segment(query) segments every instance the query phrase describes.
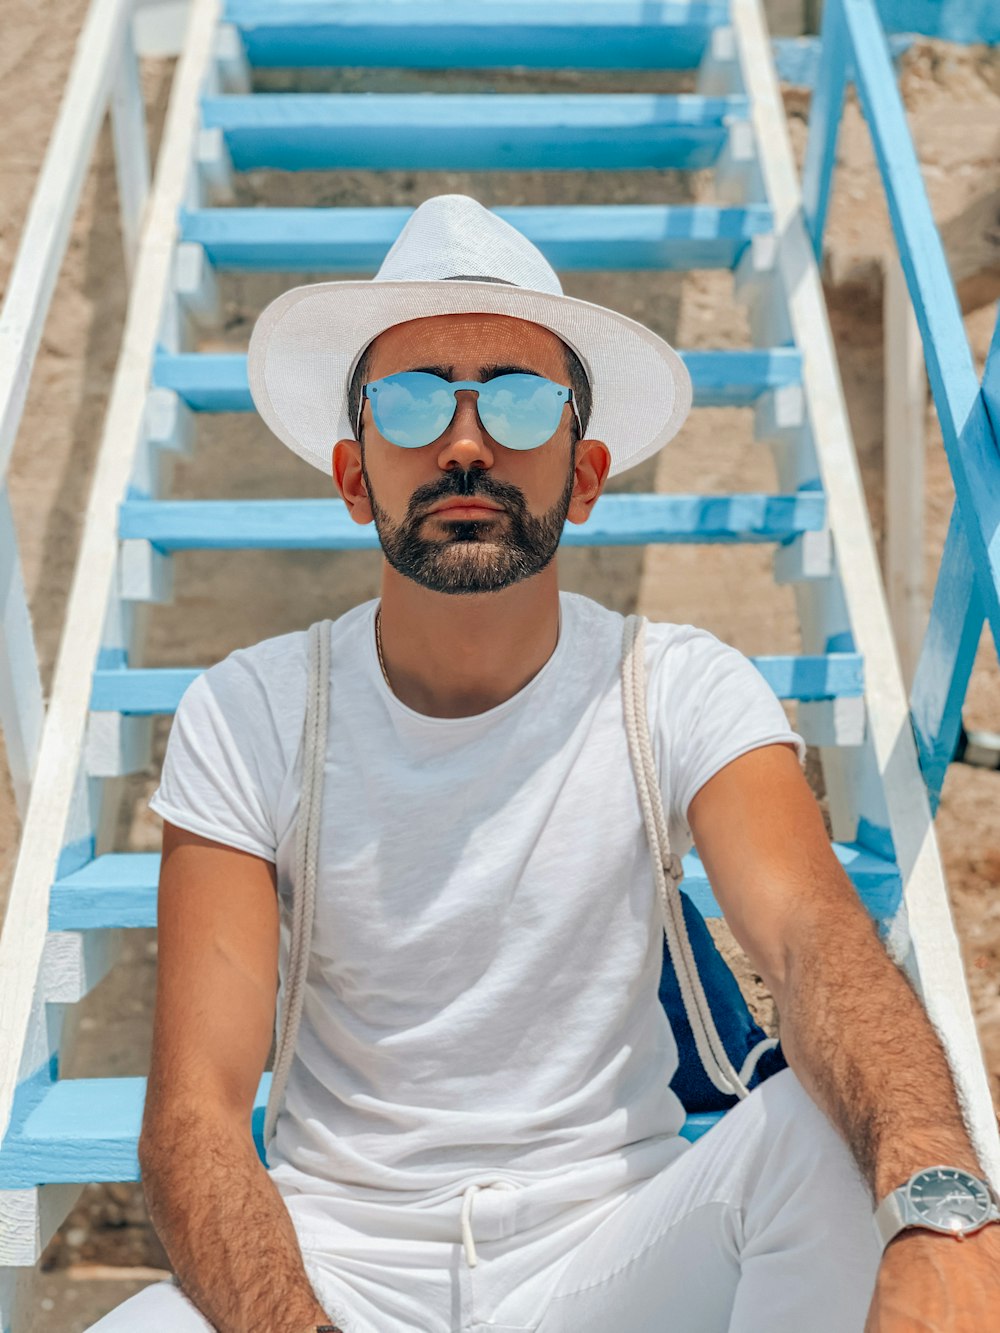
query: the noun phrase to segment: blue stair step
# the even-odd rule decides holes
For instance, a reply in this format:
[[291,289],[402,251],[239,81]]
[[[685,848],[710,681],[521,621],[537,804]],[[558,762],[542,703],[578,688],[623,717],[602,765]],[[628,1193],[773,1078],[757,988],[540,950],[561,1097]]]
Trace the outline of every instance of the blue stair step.
[[[536,244],[557,271],[651,269],[662,270],[722,269],[734,267],[753,236],[772,231],[772,213],[768,207],[659,206],[655,205],[515,207],[492,210]],[[347,273],[375,272],[413,211],[409,208],[216,208],[181,213],[181,239],[202,245],[215,268],[234,270]]]
[[224,20],[240,29],[249,63],[260,67],[359,66],[426,68],[494,68],[512,65],[540,68],[695,68],[700,63],[713,29],[728,21],[728,5],[720,1],[699,3],[682,0],[584,0],[538,4],[531,0],[441,0],[411,4],[349,0],[336,4],[306,0],[227,0]]
[[[115,927],[131,928],[155,926],[160,858],[159,853],[106,853],[56,880],[51,887],[49,925],[51,930],[85,930]],[[833,843],[834,849],[873,918],[884,922],[896,911],[901,895],[900,875],[895,863],[852,843]],[[707,919],[721,915],[700,859],[694,850],[684,858],[685,888]]]
[[[863,692],[863,663],[860,654],[841,653],[822,656],[759,656],[750,658],[778,697],[787,700],[816,701],[841,697],[859,697]],[[115,712],[125,715],[152,715],[173,713],[184,691],[205,668],[130,668],[99,669],[94,672],[90,703],[91,710]]]
[[[765,392],[801,382],[801,354],[795,347],[725,351],[680,351],[692,378],[695,407],[729,407],[750,406]],[[247,377],[245,354],[207,353],[160,354],[154,358],[153,381],[156,386],[174,390],[192,410],[202,412],[250,412],[254,410]]]
[[[16,1092],[11,1123],[0,1154],[0,1189],[28,1188],[43,1184],[135,1181],[139,1179],[138,1146],[146,1088],[145,1077],[59,1079],[39,1089],[29,1081]],[[263,1148],[263,1123],[272,1074],[264,1073],[257,1088],[251,1120],[253,1136],[261,1161],[265,1160]],[[689,1116],[682,1132],[685,1138],[696,1139],[721,1118],[718,1112]]]
[[461,171],[505,169],[698,169],[712,166],[726,140],[728,122],[748,116],[746,97],[704,97],[696,95],[596,94],[547,95],[523,94],[438,95],[380,94],[261,94],[206,97],[202,103],[203,125],[223,132],[235,169],[415,169]]
[[[119,506],[119,537],[146,540],[163,552],[191,549],[282,549],[379,550],[374,524],[358,525],[351,519],[343,500],[331,499],[187,501],[128,500]],[[567,524],[563,536],[564,546],[632,545],[672,543],[722,544],[740,542],[785,542],[806,531],[822,530],[826,516],[826,498],[820,491],[802,491],[792,495],[744,494],[696,496],[647,494],[602,495],[585,525]]]

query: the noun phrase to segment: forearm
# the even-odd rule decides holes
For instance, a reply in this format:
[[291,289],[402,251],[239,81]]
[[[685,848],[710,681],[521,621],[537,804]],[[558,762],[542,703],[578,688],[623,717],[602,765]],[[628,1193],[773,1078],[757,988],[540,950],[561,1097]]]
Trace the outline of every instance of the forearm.
[[313,1323],[337,1322],[325,1314],[307,1277],[298,1241],[288,1211],[258,1156],[250,1135],[221,1119],[198,1113],[172,1115],[169,1122],[144,1131],[140,1154],[144,1190],[151,1217],[183,1290],[220,1333],[296,1333]]
[[890,961],[863,907],[851,903],[833,921],[826,919],[804,929],[787,956],[786,973],[778,1002],[783,1050],[792,1068],[847,1141],[877,1202],[922,1167],[940,1162],[981,1171],[962,1116],[952,1076],[942,1045],[907,977]]

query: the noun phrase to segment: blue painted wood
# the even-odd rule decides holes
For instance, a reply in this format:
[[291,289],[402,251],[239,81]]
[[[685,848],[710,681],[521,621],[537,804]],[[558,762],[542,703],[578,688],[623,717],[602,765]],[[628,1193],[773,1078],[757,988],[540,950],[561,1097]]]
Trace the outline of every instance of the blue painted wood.
[[873,0],[836,0],[842,4],[858,73],[858,93],[871,133],[887,196],[890,214],[923,343],[928,372],[954,482],[959,508],[983,603],[995,634],[1000,636],[1000,478],[997,441],[977,381],[957,299],[927,196]]
[[911,693],[911,714],[922,770],[933,810],[937,810],[947,770],[955,754],[962,723],[962,709],[982,631],[985,613],[963,527],[957,508],[953,511],[935,589],[927,629],[916,668]]
[[204,126],[222,129],[236,171],[265,168],[286,170],[353,168],[370,170],[399,169],[485,170],[504,169],[696,169],[711,166],[725,141],[727,120],[747,116],[747,100],[742,97],[709,98],[693,95],[567,95],[501,94],[470,95],[348,94],[257,94],[205,98],[202,104]]
[[[613,206],[516,207],[493,210],[539,247],[556,270],[629,269],[662,269],[675,270],[733,268],[753,236],[771,231],[772,215],[768,207],[724,208],[705,206],[617,205]],[[181,212],[181,239],[202,245],[214,267],[222,269],[355,274],[375,272],[413,211],[408,208],[306,208],[302,209],[226,208]]]
[[[325,499],[242,501],[127,501],[119,507],[119,535],[123,538],[145,538],[163,552],[190,549],[256,549],[379,550],[375,526],[355,524],[339,497]],[[785,541],[803,531],[821,529],[826,513],[825,497],[813,491],[786,496],[750,494],[696,496],[619,494],[601,496],[586,525],[567,524],[562,541],[565,546],[634,545],[653,543],[720,543]]]
[[817,259],[822,259],[823,240],[844,97],[849,54],[847,33],[840,0],[830,0],[824,6],[821,32],[822,54],[810,107],[809,128],[802,175],[802,192],[804,216]]
[[398,5],[386,2],[309,3],[267,0],[226,0],[225,19],[240,29],[249,62],[256,67],[401,66],[412,68],[486,68],[516,65],[539,68],[695,68],[701,59],[711,30],[727,21],[727,4],[648,0],[579,0],[572,4],[476,0]]
[[887,31],[917,33],[957,43],[1000,43],[1000,11],[995,0],[878,0],[878,9]]
[[[138,1146],[147,1082],[144,1077],[76,1078],[49,1083],[39,1098],[34,1089],[21,1084],[15,1095],[11,1124],[0,1154],[0,1189],[29,1188],[44,1184],[134,1181],[139,1179]],[[266,1071],[261,1077],[254,1100],[251,1121],[252,1134],[260,1158],[264,1162],[263,1124],[272,1075]],[[722,1117],[718,1114],[690,1116],[682,1132],[687,1139],[697,1139]]]
[[[814,90],[818,81],[822,50],[822,41],[818,36],[805,37],[777,37],[772,39],[772,50],[778,77],[783,82]],[[889,37],[889,46],[894,62],[898,62],[900,58],[913,44],[913,37],[908,34],[897,34]]]
[[[695,407],[751,406],[763,392],[801,382],[801,353],[793,347],[734,351],[679,351],[692,377]],[[161,353],[154,358],[153,381],[156,386],[175,390],[191,410],[202,412],[251,412],[255,408],[250,394],[245,354],[206,354],[188,353],[176,355]]]
[[[779,698],[812,701],[841,697],[856,697],[863,693],[863,660],[858,654],[833,654],[825,656],[792,656],[788,655],[760,656],[750,658]],[[126,715],[153,715],[173,712],[185,690],[205,668],[175,668],[99,669],[94,672],[90,703],[91,710],[116,712]]]
[[[156,899],[160,857],[155,853],[106,853],[96,858],[89,865],[54,882],[50,894],[50,930],[85,930],[113,927],[150,927],[156,925]],[[882,922],[893,915],[900,901],[901,887],[897,865],[857,844],[834,843],[834,849],[871,915]],[[693,851],[684,858],[685,887],[705,917],[718,917],[720,913],[699,856]]]

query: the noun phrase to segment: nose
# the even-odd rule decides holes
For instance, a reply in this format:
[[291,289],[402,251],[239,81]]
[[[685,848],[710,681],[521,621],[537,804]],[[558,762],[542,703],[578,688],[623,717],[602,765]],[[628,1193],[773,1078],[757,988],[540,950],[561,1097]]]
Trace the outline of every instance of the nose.
[[494,452],[487,433],[479,418],[477,409],[478,393],[473,390],[457,390],[456,395],[456,410],[454,418],[442,437],[438,458],[439,466],[444,470],[490,469],[494,463]]

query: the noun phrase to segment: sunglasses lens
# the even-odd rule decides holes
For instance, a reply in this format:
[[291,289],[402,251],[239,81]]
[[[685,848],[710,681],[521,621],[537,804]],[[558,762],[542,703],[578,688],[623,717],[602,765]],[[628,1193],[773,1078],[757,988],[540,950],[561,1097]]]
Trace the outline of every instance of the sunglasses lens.
[[455,413],[456,401],[445,382],[433,374],[421,372],[402,372],[369,384],[368,393],[376,426],[383,437],[398,446],[406,448],[423,447],[436,439],[444,432]]
[[563,408],[570,397],[567,389],[539,376],[527,374],[510,374],[496,377],[485,384],[479,394],[478,409],[480,418],[492,437],[506,448],[525,450],[537,447],[552,437],[558,427]]

